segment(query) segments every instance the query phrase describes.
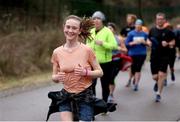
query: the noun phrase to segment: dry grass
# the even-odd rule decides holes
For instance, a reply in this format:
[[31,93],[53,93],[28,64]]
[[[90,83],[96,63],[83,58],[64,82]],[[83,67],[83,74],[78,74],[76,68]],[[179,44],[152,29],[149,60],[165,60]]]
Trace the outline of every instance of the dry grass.
[[62,43],[63,43],[63,38],[62,33],[63,32],[56,29],[52,29],[43,30],[43,31],[39,29],[28,31],[18,31],[7,34],[0,34],[0,91],[16,87],[24,88],[35,85],[34,86],[49,82],[51,78],[51,69],[52,69],[50,60],[52,53],[53,50]]
[[15,32],[7,35],[0,38],[0,76],[15,76],[20,77],[25,76],[28,74],[42,71],[47,70],[51,68],[50,61],[51,56],[53,49],[57,47],[59,45],[60,41],[58,41],[62,38],[62,34],[60,31],[54,30],[50,30],[48,31],[40,31],[20,32]]
[[41,85],[49,82],[50,84],[51,80],[51,72],[46,72],[42,73],[39,73],[35,75],[31,75],[27,77],[19,79],[20,78],[13,77],[3,78],[1,77],[0,87],[0,91],[2,91],[10,89],[19,87],[20,88],[24,89],[31,86],[39,86]]

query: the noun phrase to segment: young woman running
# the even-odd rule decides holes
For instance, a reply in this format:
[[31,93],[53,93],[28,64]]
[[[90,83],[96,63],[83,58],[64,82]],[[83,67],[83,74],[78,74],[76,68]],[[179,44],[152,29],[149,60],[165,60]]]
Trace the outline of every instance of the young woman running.
[[71,99],[69,99],[69,96],[76,96],[76,99],[73,99],[76,101],[78,109],[79,120],[82,121],[92,121],[93,119],[93,104],[91,103],[93,98],[92,83],[92,78],[94,78],[101,77],[103,74],[102,70],[99,64],[96,59],[96,57],[91,48],[82,43],[81,44],[81,40],[88,38],[90,35],[89,29],[93,26],[92,20],[84,19],[83,20],[79,17],[74,15],[69,15],[65,20],[63,28],[66,43],[61,46],[60,46],[53,51],[52,57],[51,61],[53,65],[53,69],[52,80],[57,83],[63,83],[64,88],[61,91],[63,99],[64,98],[59,105],[60,117],[62,121],[73,121],[73,117],[71,105]]

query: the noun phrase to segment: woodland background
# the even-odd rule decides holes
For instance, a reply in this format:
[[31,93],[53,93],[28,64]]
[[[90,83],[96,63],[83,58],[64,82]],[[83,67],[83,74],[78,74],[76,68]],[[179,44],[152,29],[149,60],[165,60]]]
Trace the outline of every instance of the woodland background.
[[82,17],[84,16],[89,17],[97,10],[104,12],[106,16],[106,22],[110,21],[114,22],[118,25],[119,31],[125,24],[125,18],[127,13],[133,13],[135,14],[144,21],[146,26],[151,27],[153,24],[155,18],[155,14],[160,11],[166,13],[168,19],[174,26],[180,22],[180,1],[176,0],[0,0],[0,82],[4,82],[7,77],[23,78],[35,74],[47,72],[51,72],[51,66],[50,59],[53,49],[59,45],[63,43],[62,25],[64,17],[70,14],[75,14]]

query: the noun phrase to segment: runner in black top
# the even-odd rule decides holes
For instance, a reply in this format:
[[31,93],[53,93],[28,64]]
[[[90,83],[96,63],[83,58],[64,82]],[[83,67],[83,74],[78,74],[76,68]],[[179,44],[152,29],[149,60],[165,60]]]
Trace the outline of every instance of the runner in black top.
[[121,36],[126,37],[127,37],[128,32],[130,32],[130,31],[135,29],[135,22],[137,18],[136,15],[132,14],[127,14],[126,19],[127,25],[126,26],[122,28],[121,33],[120,31]]
[[128,25],[122,29],[121,34],[123,37],[127,37],[127,34],[131,31],[135,29],[135,27],[133,26],[128,26]]
[[[174,48],[170,48],[170,57],[168,61],[169,61],[168,64],[168,66],[170,70],[171,80],[174,81],[175,81],[174,67],[176,56],[176,46],[172,47]],[[173,31],[173,26],[168,22],[167,21],[164,25],[164,28],[166,28],[172,31]],[[164,86],[167,86],[167,77],[164,82]]]
[[166,21],[165,14],[163,13],[157,13],[156,16],[156,27],[153,27],[150,31],[149,35],[149,39],[150,39],[152,43],[151,58],[150,60],[151,64],[151,70],[153,77],[153,78],[156,82],[155,87],[154,85],[154,89],[156,92],[156,102],[159,102],[161,98],[161,94],[163,89],[163,84],[167,74],[166,75],[167,70],[168,62],[170,54],[170,48],[173,48],[175,44],[174,35],[175,34],[171,31],[167,29],[163,26]]
[[[120,33],[123,38],[123,40],[126,40],[126,38],[129,32],[135,29],[135,23],[137,18],[136,15],[132,14],[127,14],[126,19],[127,25],[123,28],[122,29]],[[129,87],[131,83],[131,80],[133,79],[133,75],[130,70],[129,75],[129,77],[128,82],[126,86],[127,87]]]

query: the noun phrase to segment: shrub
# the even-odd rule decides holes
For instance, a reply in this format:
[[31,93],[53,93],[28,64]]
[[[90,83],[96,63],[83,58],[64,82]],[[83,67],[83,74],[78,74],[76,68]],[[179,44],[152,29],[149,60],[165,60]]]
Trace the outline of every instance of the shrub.
[[50,59],[53,49],[57,47],[63,41],[59,41],[59,39],[62,39],[62,32],[61,32],[57,30],[49,30],[47,31],[36,31],[16,32],[12,33],[1,38],[0,39],[0,75],[7,76],[5,75],[18,76],[24,76],[30,73],[34,73],[50,69],[51,67]]

